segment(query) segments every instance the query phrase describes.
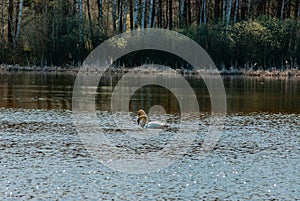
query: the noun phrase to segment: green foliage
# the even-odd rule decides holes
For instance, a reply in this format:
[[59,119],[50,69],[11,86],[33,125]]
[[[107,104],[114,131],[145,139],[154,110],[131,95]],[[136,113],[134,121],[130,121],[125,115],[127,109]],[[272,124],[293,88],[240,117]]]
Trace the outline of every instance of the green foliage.
[[209,30],[208,43],[208,47],[207,51],[212,58],[218,67],[222,68],[222,66],[230,66],[232,62],[233,50],[230,43],[229,42],[228,34],[226,33],[225,24],[222,22],[218,22],[220,23],[213,24]]
[[[23,18],[20,37],[17,44],[11,44],[12,41],[1,44],[0,61],[4,63],[27,65],[79,65],[90,52],[101,43],[109,37],[106,36],[115,34],[111,26],[112,22],[110,18],[112,7],[108,5],[102,7],[103,13],[101,20],[103,27],[100,28],[98,22],[98,12],[97,8],[92,8],[90,14],[90,19],[87,10],[84,5],[83,14],[83,18],[81,22],[80,13],[76,1],[57,0],[57,1],[24,0]],[[217,13],[207,18],[207,24],[195,25],[200,22],[192,23],[185,23],[188,26],[178,31],[194,40],[204,48],[220,68],[241,67],[253,67],[253,63],[257,63],[257,67],[267,69],[275,67],[280,68],[284,68],[296,64],[300,59],[300,29],[298,19],[289,18],[281,20],[267,16],[262,16],[258,13],[252,16],[247,16],[243,19],[252,19],[248,21],[240,21],[226,25],[223,19],[217,19],[221,15]],[[173,55],[150,50],[148,51],[135,52],[121,59],[119,63],[136,65],[145,62],[159,62],[162,64],[168,64],[177,67],[188,66],[186,63]],[[126,48],[131,45],[135,45],[135,41],[133,41],[129,38],[123,38],[119,40],[110,41],[112,46],[119,49]],[[160,22],[158,27],[163,27],[167,28],[171,26],[163,23],[168,21],[166,16],[163,15],[158,18]],[[186,42],[179,36],[176,40],[176,48],[181,46]],[[197,11],[200,7],[192,8],[191,19],[197,18]],[[14,10],[13,20],[12,24],[16,24],[17,11]],[[97,1],[91,2],[90,7],[95,6]],[[176,12],[174,12],[172,20],[176,18]],[[167,41],[171,38],[167,37],[161,41]],[[173,24],[176,25],[176,19]],[[165,12],[166,15],[171,13]],[[177,9],[175,5],[173,9]],[[253,16],[261,16],[256,18]]]
[[209,26],[190,27],[182,31],[182,33],[199,43],[202,47],[206,49],[219,68],[224,65],[227,67],[245,67],[246,63],[250,68],[252,64],[257,63],[257,66],[266,69],[277,67],[280,68],[285,67],[286,63],[290,64],[300,59],[300,51],[299,47],[300,37],[299,21],[292,19],[287,19],[282,21],[272,18],[268,18],[263,16],[255,20],[238,22],[229,26],[227,31],[224,22],[218,22]]
[[273,49],[272,36],[271,32],[267,28],[257,21],[252,21],[250,22],[243,22],[237,23],[231,27],[231,32],[230,30],[229,37],[230,41],[235,49],[235,56],[238,63],[245,63],[248,61],[253,62],[257,62],[261,64],[265,65],[264,61],[269,54],[268,50]]
[[213,24],[209,26],[201,25],[203,26],[198,26],[190,27],[181,31],[181,33],[187,36],[195,41],[199,44],[200,44],[202,48],[204,48],[218,65],[229,65],[230,63],[230,58],[232,54],[232,48],[229,46],[231,45],[228,40],[228,36],[226,34],[225,28],[225,24],[221,22],[219,23]]

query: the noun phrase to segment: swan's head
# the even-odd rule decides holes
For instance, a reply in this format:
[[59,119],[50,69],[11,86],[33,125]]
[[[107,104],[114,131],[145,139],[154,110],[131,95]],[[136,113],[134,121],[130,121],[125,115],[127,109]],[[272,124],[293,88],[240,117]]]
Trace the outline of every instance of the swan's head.
[[143,115],[146,115],[146,112],[144,110],[140,109],[137,114],[138,116],[139,117]]

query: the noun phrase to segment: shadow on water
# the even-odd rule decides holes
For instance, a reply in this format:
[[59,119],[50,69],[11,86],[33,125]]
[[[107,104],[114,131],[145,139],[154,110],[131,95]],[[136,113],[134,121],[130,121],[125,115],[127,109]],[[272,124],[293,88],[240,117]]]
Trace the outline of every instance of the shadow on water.
[[[256,77],[227,76],[223,77],[227,98],[227,112],[232,113],[269,112],[274,113],[300,113],[300,108],[298,104],[300,101],[300,80],[289,78],[283,79]],[[60,73],[34,73],[22,72],[18,73],[0,74],[0,107],[9,108],[48,109],[57,109],[72,110],[72,92],[76,74]],[[168,89],[155,85],[150,85],[139,88],[132,96],[129,105],[130,111],[136,112],[140,107],[148,110],[154,105],[160,105],[164,107],[167,113],[179,113],[180,109],[177,99]],[[103,111],[110,111],[110,98],[116,84],[122,75],[109,75],[101,78],[96,96],[96,108]],[[204,81],[198,76],[186,76],[185,78],[195,91],[198,100],[200,111],[209,112],[211,107],[210,102],[210,97]]]

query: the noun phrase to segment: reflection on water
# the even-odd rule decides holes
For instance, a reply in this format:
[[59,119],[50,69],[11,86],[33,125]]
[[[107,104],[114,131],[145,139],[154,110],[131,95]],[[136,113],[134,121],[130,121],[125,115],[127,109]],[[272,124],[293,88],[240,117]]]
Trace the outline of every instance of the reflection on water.
[[228,77],[224,79],[226,90],[229,111],[238,112],[262,112],[260,111],[269,112],[275,112],[300,113],[300,108],[299,104],[300,100],[300,79],[292,79],[261,78],[251,77],[247,78],[239,77]]
[[[0,107],[11,108],[65,109],[71,110],[72,93],[74,81],[77,75],[73,74],[39,73],[12,73],[10,74],[0,74]],[[226,91],[227,99],[228,112],[231,113],[243,112],[247,113],[252,112],[275,112],[300,113],[300,108],[298,103],[300,102],[300,79],[276,79],[253,77],[228,76],[223,78]],[[153,105],[162,105],[165,109],[167,113],[178,113],[180,110],[176,97],[168,90],[159,86],[152,85],[150,86],[144,86],[134,93],[129,102],[130,111],[136,111],[140,108],[144,108],[147,112]],[[103,111],[110,111],[110,99],[114,87],[122,76],[114,75],[101,78],[96,97],[96,108]],[[200,111],[210,112],[210,99],[208,91],[202,79],[197,76],[187,76],[186,79],[194,89],[198,100]]]
[[[12,73],[14,74],[0,74],[0,108],[0,127],[0,198],[7,200],[11,198],[15,200],[192,200],[299,200],[300,172],[299,158],[300,152],[300,109],[298,105],[300,98],[300,81],[291,79],[276,79],[229,77],[223,78],[227,94],[228,108],[230,113],[227,117],[224,130],[217,144],[207,157],[199,158],[203,142],[208,132],[210,104],[209,95],[201,77],[186,77],[197,95],[200,111],[200,118],[189,119],[186,134],[196,131],[196,137],[191,144],[183,144],[189,150],[183,154],[175,152],[179,159],[168,167],[150,174],[130,175],[108,168],[98,161],[88,152],[74,126],[71,109],[72,93],[75,74],[67,74]],[[146,86],[135,92],[129,101],[131,122],[117,121],[123,129],[117,129],[112,120],[114,116],[108,112],[110,108],[110,99],[113,88],[121,77],[115,76],[102,78],[96,97],[97,108],[103,111],[97,111],[100,128],[105,129],[105,134],[117,148],[135,154],[159,151],[173,140],[178,124],[178,112],[178,101],[167,89],[157,86]],[[139,107],[147,110],[154,105],[163,105],[168,114],[164,115],[171,129],[162,130],[158,135],[151,135],[145,139],[136,125],[136,111]],[[129,130],[137,129],[136,135],[123,135],[126,124]]]
[[36,108],[45,109],[71,109],[72,90],[74,81],[75,79],[75,75],[69,74],[41,73],[10,73],[8,74],[0,74],[0,107],[11,108],[27,108],[38,109]]

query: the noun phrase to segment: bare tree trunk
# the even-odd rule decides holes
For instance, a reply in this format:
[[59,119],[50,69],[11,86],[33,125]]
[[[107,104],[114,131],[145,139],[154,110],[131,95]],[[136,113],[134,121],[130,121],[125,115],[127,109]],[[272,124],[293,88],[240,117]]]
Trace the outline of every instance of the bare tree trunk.
[[16,33],[17,29],[18,21],[19,8],[20,0],[17,0],[16,4],[15,5],[15,12],[14,10],[15,17],[14,24],[15,22],[14,26],[14,30],[13,28],[14,32],[14,42],[15,40]]
[[83,4],[82,0],[79,0],[79,17],[80,33],[80,43],[82,49],[83,43]]
[[17,29],[15,38],[14,43],[14,48],[15,48],[18,42],[21,29],[22,20],[23,6],[23,0],[20,0],[19,5],[18,21],[17,25]]
[[[110,3],[105,4],[107,5],[103,4],[103,8],[105,5],[105,8],[107,9],[103,9],[103,14],[104,12],[106,10],[106,18],[105,22],[106,22],[104,26],[104,21],[102,21],[103,27],[103,31],[107,37],[109,29],[109,28],[111,24],[110,21],[110,14],[109,16],[110,9],[112,4]],[[103,19],[104,19],[104,15],[103,15]]]
[[79,9],[80,2],[79,4],[79,0],[75,0],[75,9],[76,13],[79,13],[80,7]]
[[280,14],[280,20],[283,20],[284,16],[284,12],[285,4],[290,0],[282,0]]
[[246,16],[245,3],[246,0],[241,0],[240,11],[240,20],[245,20],[246,17],[244,16]]
[[225,22],[226,12],[226,0],[223,0],[223,4],[222,13],[222,18]]
[[[40,23],[41,29],[41,30],[40,34],[45,37],[43,39],[39,44],[40,45],[39,49],[40,59],[40,67],[44,67],[45,64],[47,64],[47,59],[45,59],[45,51],[47,47],[46,48],[47,43],[46,40],[48,27],[47,26],[48,9],[47,5],[44,4],[42,8],[42,10],[39,23]],[[80,63],[80,60],[79,61]]]
[[158,17],[158,9],[159,11],[158,1],[156,0],[154,0],[154,14],[152,22],[152,27],[157,27]]
[[[202,21],[205,26],[207,23],[207,13],[206,9],[207,5],[206,6],[207,2],[206,0],[203,0],[201,6],[199,14],[199,22],[198,22],[201,27],[202,23]],[[187,24],[189,24],[188,22]]]
[[234,19],[234,23],[238,22],[237,21],[237,17],[239,8],[239,0],[235,0],[235,8]]
[[153,14],[153,4],[154,4],[153,0],[150,0],[150,7],[149,14],[148,27],[151,28],[152,26],[152,22],[153,18],[152,20]]
[[119,21],[118,26],[118,33],[122,33],[122,25],[123,25],[122,21],[123,9],[122,0],[119,0],[119,4],[118,19],[118,23]]
[[139,5],[139,1],[138,0],[134,0],[134,26],[136,30],[138,27],[138,17]]
[[103,12],[102,10],[103,4],[102,0],[97,0],[98,10],[98,31],[100,36],[101,31],[102,33],[103,27],[103,19],[102,21],[103,17]]
[[283,16],[284,10],[285,0],[282,0],[280,14],[280,20],[283,20]]
[[58,22],[56,20],[58,19],[57,15],[58,11],[57,12],[58,8],[56,7],[54,7],[53,10],[53,17],[51,21],[51,39],[52,37],[51,41],[52,39],[51,50],[51,54],[54,54],[55,53],[56,41],[56,34],[57,26]]
[[148,1],[144,0],[143,0],[142,9],[142,19],[141,26],[143,30],[145,28],[145,24],[146,18],[145,20],[146,16],[146,2]]
[[195,15],[196,24],[198,25],[200,21],[200,8],[201,10],[200,0],[196,0],[195,3],[196,8]]
[[165,29],[168,28],[169,24],[168,26],[169,21],[168,16],[169,18],[168,13],[168,5],[169,1],[167,0],[165,2],[165,11],[164,9],[162,10],[166,12],[163,12],[163,19],[162,17],[163,21],[163,26]]
[[[184,13],[184,25],[182,26],[187,27],[188,27],[188,11],[189,13],[188,8],[189,10],[187,0],[185,0],[184,3],[184,10],[185,8]],[[180,18],[180,14],[179,12],[179,16]],[[180,27],[180,24],[179,25]]]
[[158,27],[161,28],[162,26],[163,11],[162,4],[162,0],[158,0],[158,21],[157,19],[158,23]]
[[220,0],[215,0],[214,13],[214,18],[217,19],[220,17],[220,9],[219,4],[220,6]]
[[294,17],[296,19],[298,19],[299,15],[299,0],[296,0],[295,4]]
[[271,15],[271,9],[272,11],[271,4],[271,0],[267,0],[267,5],[268,3],[266,10],[268,16],[270,17]]
[[252,18],[251,11],[251,0],[248,0],[247,13],[248,11],[247,15],[248,13],[248,19],[251,19]]
[[8,43],[9,41],[12,45],[13,43],[13,17],[14,5],[13,0],[9,0],[8,13]]
[[286,17],[289,18],[291,17],[291,9],[292,5],[291,7],[292,2],[291,1],[287,1],[288,5],[287,8],[288,6],[287,13]]
[[128,5],[128,0],[125,0],[124,8],[123,19],[123,32],[126,32],[127,28],[127,19]]
[[187,23],[189,27],[191,25],[192,21],[191,6],[191,1],[189,0],[187,0],[187,6],[186,4],[187,10],[187,21],[189,23]]
[[5,0],[2,0],[1,9],[2,7],[1,14],[2,19],[1,22],[1,45],[2,43],[1,47],[2,51],[4,50],[3,45],[4,47],[4,36],[5,32],[4,32],[5,30],[4,25],[5,27],[4,12],[4,8]]
[[116,8],[117,0],[113,0],[112,3],[112,14],[113,28],[114,33],[116,30]]
[[139,26],[139,0],[134,0],[134,8],[133,13],[134,23],[134,27],[136,30]]
[[199,15],[199,24],[201,27],[202,23],[202,19],[204,6],[203,2],[202,1],[200,12]]
[[77,65],[79,65],[80,67],[81,63],[82,53],[84,41],[83,40],[83,7],[82,0],[79,0],[78,2],[79,6],[78,4],[79,14],[79,43],[78,58]]
[[130,30],[133,30],[134,26],[133,11],[133,0],[129,0],[129,11],[130,25]]
[[169,29],[172,30],[173,28],[173,7],[172,0],[169,0]]
[[184,9],[185,0],[180,0],[180,19],[179,17],[180,21],[180,28],[183,28],[185,19],[184,18],[184,13],[185,7]]
[[266,9],[267,1],[266,0],[264,1],[259,5],[261,5],[260,8],[258,15],[266,15]]
[[226,33],[228,33],[228,31],[230,20],[231,13],[232,3],[233,0],[229,0],[227,1],[227,5],[226,20]]
[[[91,15],[90,8],[90,1],[88,0],[86,2],[87,6],[87,10],[88,14],[89,25],[90,33],[91,41],[94,41],[95,37],[94,38],[93,28]],[[94,42],[92,42],[92,43],[94,47]]]
[[203,18],[204,16],[203,21],[204,25],[208,24],[207,23],[207,18],[206,5],[206,0],[203,0]]

